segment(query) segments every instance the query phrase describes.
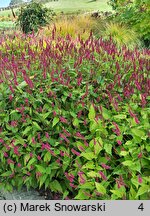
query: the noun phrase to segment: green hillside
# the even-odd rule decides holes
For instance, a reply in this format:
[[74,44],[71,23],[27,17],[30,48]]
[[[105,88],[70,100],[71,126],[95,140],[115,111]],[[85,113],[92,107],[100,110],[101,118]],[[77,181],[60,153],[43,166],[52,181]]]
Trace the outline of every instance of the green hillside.
[[[107,4],[107,0],[60,0],[56,1],[51,1],[45,4],[46,7],[51,8],[55,11],[58,12],[65,12],[63,13],[74,12],[79,11],[79,10],[84,12],[89,11],[93,11],[97,10],[102,11],[110,11],[111,9],[111,7]],[[12,13],[11,12],[10,10],[6,10],[4,11],[0,11],[0,16],[9,16],[7,15]],[[16,9],[15,10],[16,12]]]

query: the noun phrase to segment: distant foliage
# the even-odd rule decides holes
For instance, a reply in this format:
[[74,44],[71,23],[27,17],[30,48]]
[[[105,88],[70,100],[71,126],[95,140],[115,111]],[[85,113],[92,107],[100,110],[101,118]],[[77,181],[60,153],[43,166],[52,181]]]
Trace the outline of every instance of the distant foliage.
[[114,10],[118,8],[119,7],[124,6],[132,2],[133,1],[127,0],[109,0],[108,2],[109,6],[110,4]]
[[41,4],[39,3],[32,2],[32,3],[23,8],[21,8],[21,10],[17,20],[17,25],[19,25],[23,33],[27,34],[33,32],[33,31],[36,32],[38,31],[39,27],[44,26],[49,23],[50,19],[51,20],[53,14],[51,9],[43,8]]
[[11,0],[10,5],[9,3],[10,6],[23,3],[25,2],[22,0]]
[[116,15],[115,20],[119,22],[121,22],[128,25],[134,29],[139,35],[141,38],[141,39],[147,47],[150,46],[150,1],[148,0],[142,0],[126,1],[126,4],[121,4],[122,1],[116,1],[112,0],[114,1],[109,1],[109,2],[116,11],[117,12]]

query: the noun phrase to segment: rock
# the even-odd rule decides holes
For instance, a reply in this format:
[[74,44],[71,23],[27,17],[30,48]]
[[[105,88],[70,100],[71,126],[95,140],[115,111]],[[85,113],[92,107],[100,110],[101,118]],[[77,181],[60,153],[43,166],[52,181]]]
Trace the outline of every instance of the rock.
[[36,190],[29,190],[29,191],[25,188],[21,189],[20,191],[18,191],[14,189],[13,192],[6,192],[2,190],[0,192],[0,200],[45,200],[45,197],[40,195]]

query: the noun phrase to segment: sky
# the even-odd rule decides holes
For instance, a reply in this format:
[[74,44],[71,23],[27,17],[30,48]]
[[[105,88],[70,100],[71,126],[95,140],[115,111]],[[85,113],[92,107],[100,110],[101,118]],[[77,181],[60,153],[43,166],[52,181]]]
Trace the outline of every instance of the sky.
[[[0,7],[5,7],[9,6],[9,4],[11,0],[0,0]],[[25,1],[27,0],[23,0]]]
[[0,7],[7,7],[9,5],[10,1],[11,0],[0,0]]

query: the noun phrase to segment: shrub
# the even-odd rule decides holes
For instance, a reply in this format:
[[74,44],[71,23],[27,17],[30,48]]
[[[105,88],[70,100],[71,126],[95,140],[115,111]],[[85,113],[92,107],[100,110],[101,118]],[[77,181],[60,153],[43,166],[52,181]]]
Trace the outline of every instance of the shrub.
[[127,25],[139,34],[139,35],[141,39],[147,47],[150,45],[150,5],[149,1],[140,0],[136,0],[133,2],[126,2],[125,7],[124,5],[120,5],[116,7],[116,16],[115,20],[118,22],[119,22],[123,23]]
[[48,8],[43,8],[41,4],[33,2],[23,8],[21,8],[20,14],[18,16],[16,24],[20,26],[20,27],[24,34],[30,33],[34,31],[37,32],[39,28],[40,27],[44,26],[49,23],[53,15],[53,14],[52,10],[46,9]]
[[10,53],[9,49],[10,45],[9,41],[0,41],[0,57],[1,61],[0,80],[0,152],[1,163],[0,174],[1,187],[10,190],[14,187],[21,188],[24,184],[28,188],[39,188],[43,186],[54,192],[59,192],[62,198],[85,199],[149,199],[149,188],[150,184],[149,169],[149,157],[150,149],[149,145],[150,131],[149,117],[150,113],[149,104],[149,60],[150,54],[149,50],[130,50],[124,46],[118,50],[112,40],[105,41],[101,38],[97,40],[90,34],[89,38],[85,40],[80,38],[73,40],[68,34],[66,38],[54,35],[58,31],[54,28],[50,37],[38,40],[32,35],[26,37],[21,35],[24,46],[20,52]]

